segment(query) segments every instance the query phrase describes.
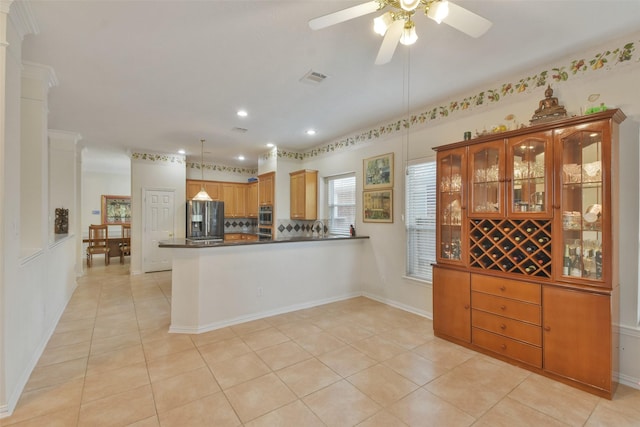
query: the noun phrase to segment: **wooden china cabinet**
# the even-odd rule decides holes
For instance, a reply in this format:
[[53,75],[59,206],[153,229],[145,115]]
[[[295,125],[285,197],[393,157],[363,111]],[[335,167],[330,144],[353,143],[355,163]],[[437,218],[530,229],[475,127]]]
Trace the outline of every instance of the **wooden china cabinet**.
[[437,262],[434,266],[433,300],[434,332],[438,336],[521,366],[603,397],[611,398],[616,386],[612,373],[618,370],[618,339],[612,328],[618,317],[618,276],[617,247],[613,240],[618,234],[617,218],[618,196],[618,126],[626,117],[617,109],[596,114],[565,119],[437,147]]

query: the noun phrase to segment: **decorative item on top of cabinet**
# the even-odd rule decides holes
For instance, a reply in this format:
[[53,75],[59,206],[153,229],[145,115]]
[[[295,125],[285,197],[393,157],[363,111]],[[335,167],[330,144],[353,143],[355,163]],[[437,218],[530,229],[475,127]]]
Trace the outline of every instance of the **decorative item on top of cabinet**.
[[275,206],[275,172],[267,172],[269,173],[262,174],[258,176],[258,200],[259,206]]
[[[437,264],[434,268],[433,298],[435,335],[486,353],[606,398],[612,398],[616,384],[612,376],[618,357],[617,338],[612,325],[617,324],[619,287],[616,235],[620,232],[617,225],[618,175],[618,126],[626,117],[620,110],[608,110],[597,114],[562,119],[502,133],[499,139],[491,135],[434,148],[438,152],[437,173],[438,191],[436,217]],[[471,327],[470,339],[466,339],[466,323]],[[470,296],[470,316],[464,309]],[[471,274],[471,292],[467,283],[466,274]],[[464,322],[451,331],[452,323]],[[465,172],[465,156],[469,166]]]
[[544,122],[553,121],[566,117],[567,113],[564,107],[558,104],[558,99],[553,96],[553,91],[549,85],[545,92],[545,98],[539,102],[539,106],[535,111],[530,123],[532,124],[536,124]]
[[301,170],[290,173],[290,218],[298,220],[317,220],[317,189],[318,171],[314,170]]

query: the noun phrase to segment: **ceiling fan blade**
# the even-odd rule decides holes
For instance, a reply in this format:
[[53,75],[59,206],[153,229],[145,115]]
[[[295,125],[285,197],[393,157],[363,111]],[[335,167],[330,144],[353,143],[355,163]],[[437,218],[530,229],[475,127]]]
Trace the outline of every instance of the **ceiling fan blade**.
[[380,9],[380,3],[375,0],[335,12],[312,19],[309,22],[309,27],[314,30],[316,30],[324,28],[352,19],[374,12]]
[[404,20],[396,20],[388,28],[376,58],[375,64],[380,65],[388,63],[392,58],[398,43],[399,43],[404,27]]
[[479,15],[474,13],[451,2],[449,2],[449,13],[447,17],[443,19],[443,22],[462,32],[463,32],[472,37],[477,38],[483,35],[492,26],[492,22]]

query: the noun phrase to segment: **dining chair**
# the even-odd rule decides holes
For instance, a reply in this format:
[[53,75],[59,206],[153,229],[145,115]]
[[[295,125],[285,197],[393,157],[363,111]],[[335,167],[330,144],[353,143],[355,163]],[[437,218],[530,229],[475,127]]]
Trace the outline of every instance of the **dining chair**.
[[131,228],[130,224],[122,224],[122,240],[119,245],[120,253],[120,263],[123,264],[124,262],[124,256],[131,256]]
[[105,254],[105,265],[109,265],[109,254],[110,250],[108,242],[108,225],[89,225],[89,235],[87,251],[87,266],[92,267],[92,258],[94,254]]

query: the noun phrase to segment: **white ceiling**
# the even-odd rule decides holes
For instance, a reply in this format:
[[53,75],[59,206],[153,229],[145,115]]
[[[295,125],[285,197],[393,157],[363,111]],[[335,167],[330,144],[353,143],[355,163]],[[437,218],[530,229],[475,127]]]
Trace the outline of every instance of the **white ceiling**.
[[[446,25],[439,25],[422,15],[415,18],[419,40],[410,49],[400,44],[390,64],[373,65],[382,39],[372,31],[373,14],[314,32],[307,25],[309,19],[361,3],[361,1],[284,0],[230,1],[200,0],[27,0],[37,21],[39,34],[25,36],[22,59],[54,67],[59,84],[49,94],[49,128],[81,133],[86,154],[97,153],[94,157],[108,160],[108,154],[139,150],[172,154],[183,148],[190,159],[200,159],[200,138],[206,139],[205,160],[221,164],[256,167],[258,155],[266,151],[265,143],[272,142],[285,149],[302,151],[393,118],[489,82],[582,49],[636,31],[640,28],[640,0],[460,0],[456,3],[492,21],[494,26],[483,36],[476,40]],[[310,69],[330,76],[318,87],[299,81]],[[242,119],[235,115],[239,108],[247,109],[249,117]],[[304,133],[310,127],[318,132],[312,138]],[[248,157],[243,163],[235,159],[240,153]],[[236,127],[248,129],[243,133],[232,130]]]

